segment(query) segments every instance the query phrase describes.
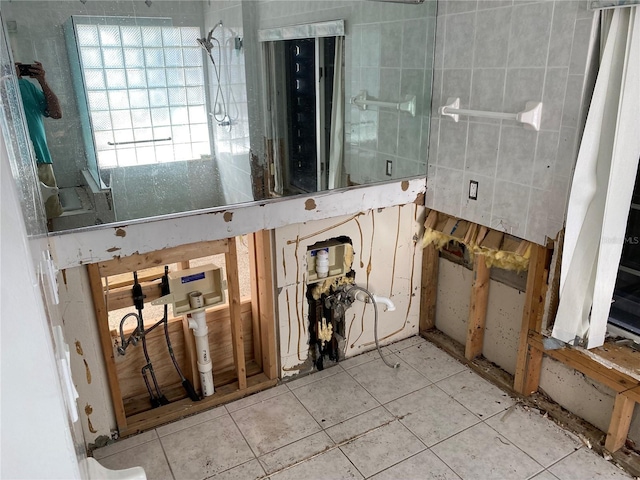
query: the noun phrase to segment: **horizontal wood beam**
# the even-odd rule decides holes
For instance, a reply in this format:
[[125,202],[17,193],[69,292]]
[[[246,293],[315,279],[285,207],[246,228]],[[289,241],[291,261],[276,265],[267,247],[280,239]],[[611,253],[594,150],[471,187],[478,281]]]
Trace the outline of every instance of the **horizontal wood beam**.
[[201,242],[184,245],[177,247],[168,248],[144,254],[135,254],[125,257],[117,257],[112,260],[98,262],[101,277],[110,276],[141,270],[153,266],[167,265],[184,261],[185,258],[192,259],[225,253],[228,253],[228,239],[222,239],[220,240]]
[[624,372],[603,364],[581,350],[567,345],[561,348],[552,350],[545,350],[543,344],[543,337],[540,333],[529,331],[529,345],[541,351],[546,355],[559,361],[577,370],[591,378],[609,387],[618,393],[623,392],[630,399],[636,402],[640,402],[640,379],[634,377]]
[[268,379],[265,374],[261,373],[252,377],[247,378],[247,389],[239,390],[238,381],[218,388],[214,394],[197,402],[193,402],[188,398],[126,418],[128,423],[125,428],[120,430],[120,436],[124,437],[136,434],[157,426],[166,423],[209,409],[215,406],[230,402],[277,385],[277,379]]

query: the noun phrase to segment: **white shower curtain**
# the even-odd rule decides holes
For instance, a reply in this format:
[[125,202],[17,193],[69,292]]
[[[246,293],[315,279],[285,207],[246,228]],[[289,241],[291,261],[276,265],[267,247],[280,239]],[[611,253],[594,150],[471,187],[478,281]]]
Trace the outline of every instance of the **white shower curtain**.
[[343,83],[344,72],[343,61],[344,37],[340,36],[335,37],[335,54],[331,121],[331,127],[328,188],[331,189],[344,187],[343,172],[344,140],[344,119],[345,99]]
[[579,151],[569,199],[560,286],[560,302],[552,334],[554,338],[573,344],[576,337],[590,349],[603,344],[623,243],[640,151],[640,18],[637,7],[617,8],[603,16],[606,24],[602,26],[603,48],[595,87]]

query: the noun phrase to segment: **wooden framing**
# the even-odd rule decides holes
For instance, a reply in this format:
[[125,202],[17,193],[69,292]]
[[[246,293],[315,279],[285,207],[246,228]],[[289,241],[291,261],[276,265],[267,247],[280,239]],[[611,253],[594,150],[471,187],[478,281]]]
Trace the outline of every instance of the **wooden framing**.
[[[251,305],[241,302],[235,238],[197,243],[95,263],[87,266],[97,323],[117,425],[120,436],[127,436],[276,385],[277,374],[270,232],[262,231],[249,235],[252,288]],[[188,269],[190,259],[225,254],[228,298],[228,305],[207,309],[207,322],[210,326],[210,345],[212,332],[216,330],[216,349],[212,353],[215,373],[218,362],[218,371],[214,375],[215,393],[196,402],[191,401],[183,392],[180,384],[161,387],[169,400],[170,404],[152,409],[148,405],[148,396],[142,395],[124,398],[122,388],[125,377],[118,373],[123,368],[121,358],[116,359],[114,342],[118,334],[109,330],[108,312],[132,305],[131,285],[126,278],[131,272],[176,263]],[[185,320],[175,320],[169,324],[171,336],[177,336],[175,342],[180,353],[183,373],[199,390],[199,378],[193,337]],[[144,280],[156,282],[142,284],[146,303],[160,296],[157,271],[153,270]],[[107,277],[110,277],[113,290],[108,286]],[[164,333],[153,330],[157,338]],[[175,328],[177,322],[182,322],[182,327]],[[226,337],[219,328],[226,329]]]
[[434,245],[427,245],[423,251],[422,272],[421,295],[420,312],[419,329],[421,333],[435,328],[437,291],[439,253],[437,249]]
[[[527,397],[538,390],[543,357],[546,355],[613,389],[617,393],[604,447],[613,454],[625,444],[635,404],[640,402],[640,371],[637,354],[630,353],[630,349],[614,345],[607,345],[590,351],[570,346],[552,350],[544,350],[542,324],[548,290],[552,296],[558,294],[547,286],[552,250],[548,247],[522,242],[513,249],[513,238],[509,250],[522,255],[530,244],[530,251],[525,298],[521,320],[516,366],[511,388],[520,395]],[[489,286],[489,271],[481,254],[476,254],[474,261],[474,278],[471,293],[464,358],[471,366],[481,356]],[[421,300],[420,334],[426,338],[435,341],[440,333],[435,329],[438,267],[439,255],[435,246],[428,244],[423,253]],[[448,234],[450,225],[457,229],[459,222],[443,214],[431,211],[424,226]],[[483,227],[476,229],[471,225],[465,236],[476,236],[478,243],[500,244],[503,234]],[[553,313],[553,301],[549,312]]]
[[525,292],[525,299],[518,348],[518,352],[514,383],[514,389],[521,394],[527,395],[537,390],[539,381],[542,358],[541,351],[528,348],[528,334],[530,330],[539,332],[541,328],[544,305],[544,297],[546,290],[548,249],[539,245],[534,245],[532,249],[527,277],[527,284]]
[[615,451],[621,448],[626,442],[627,437],[635,405],[635,402],[623,393],[617,393],[609,429],[605,442],[605,448],[610,451]]
[[474,257],[474,274],[471,297],[469,317],[467,327],[467,334],[465,350],[465,356],[469,361],[482,354],[489,290],[489,269],[486,265],[486,261],[484,255],[479,254]]

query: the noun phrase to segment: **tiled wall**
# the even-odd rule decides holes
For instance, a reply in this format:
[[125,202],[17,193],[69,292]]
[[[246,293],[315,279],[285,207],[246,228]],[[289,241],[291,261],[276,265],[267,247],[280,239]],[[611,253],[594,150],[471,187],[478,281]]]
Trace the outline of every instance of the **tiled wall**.
[[[257,3],[257,20],[259,29],[340,19],[344,19],[346,26],[345,51],[345,94],[347,103],[362,90],[366,90],[370,96],[380,100],[397,102],[407,94],[417,95],[416,117],[396,111],[374,107],[364,112],[352,105],[345,109],[345,167],[351,181],[360,184],[425,174],[429,127],[428,115],[430,105],[436,2],[431,0],[419,5],[410,5],[365,1],[290,1],[264,0]],[[392,160],[392,176],[386,176],[386,160]]]
[[[586,10],[586,1],[562,0],[533,2],[475,0],[471,1],[441,1],[438,8],[433,102],[432,137],[429,154],[427,206],[543,244],[546,237],[554,238],[563,225],[572,171],[575,162],[580,125],[580,112],[589,81],[586,75],[594,12]],[[450,97],[459,97],[463,108],[515,113],[523,110],[527,100],[544,102],[541,128],[539,132],[527,130],[514,122],[461,117],[459,123],[438,115],[437,110]],[[478,181],[478,200],[468,199],[469,180]]]
[[218,82],[216,72],[209,58],[207,59],[209,82],[209,93],[212,112],[223,112],[225,106],[231,121],[230,128],[217,125],[217,121],[212,116],[211,121],[215,141],[216,165],[219,176],[219,188],[222,199],[219,204],[232,204],[254,200],[251,177],[251,166],[247,95],[247,84],[245,70],[245,48],[235,49],[235,37],[244,40],[243,7],[239,0],[221,2],[204,2],[205,18],[205,35],[221,21],[223,26],[215,28],[214,37],[220,41],[221,49],[214,48],[213,55],[220,78],[221,91],[217,90]]

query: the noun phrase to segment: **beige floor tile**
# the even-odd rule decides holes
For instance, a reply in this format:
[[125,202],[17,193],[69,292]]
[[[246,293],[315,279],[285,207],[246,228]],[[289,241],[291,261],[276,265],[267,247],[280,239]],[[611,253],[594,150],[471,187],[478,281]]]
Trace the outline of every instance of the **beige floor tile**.
[[251,446],[254,452],[259,456],[272,451],[306,437],[321,430],[320,426],[291,392],[289,392],[237,411],[231,414],[238,427]]
[[352,439],[357,436],[382,426],[396,420],[396,418],[383,407],[378,407],[374,409],[329,428],[325,431],[336,443],[340,443]]
[[402,350],[418,345],[426,344],[426,340],[418,335],[417,335],[398,341],[388,345],[386,345],[386,349],[392,353],[397,353]]
[[514,404],[514,400],[506,393],[497,387],[470,371],[463,371],[436,383],[436,385],[447,393],[469,410],[480,418],[485,419],[499,412],[508,408]]
[[302,439],[292,444],[283,447],[259,457],[260,462],[267,473],[268,474],[278,471],[321,453],[335,445],[334,443],[325,432],[319,432],[308,437]]
[[503,480],[518,479],[526,479],[542,471],[543,467],[503,437],[498,434],[484,423],[480,423],[454,436],[431,448],[431,450],[457,474],[466,480],[476,480],[499,479]]
[[559,480],[559,479],[548,471],[545,470],[539,474],[538,474],[531,478],[531,480]]
[[[357,366],[365,364],[375,360],[380,359],[380,355],[375,347],[373,349],[367,352],[356,355],[349,358],[339,363],[339,364],[343,369],[347,370]],[[391,354],[391,351],[386,347],[381,347],[381,350],[384,356]]]
[[380,359],[349,369],[348,373],[354,377],[376,400],[383,404],[424,387],[431,383],[427,378],[423,376],[407,364],[403,362],[395,355],[390,355],[387,357],[392,364],[400,363],[399,368],[390,368]]
[[329,368],[326,368],[320,371],[315,371],[312,373],[302,377],[286,382],[286,386],[292,391],[296,389],[310,384],[331,376],[344,372],[344,369],[339,365],[334,365]]
[[265,474],[264,470],[256,458],[250,461],[214,475],[208,478],[207,480],[211,479],[220,480],[255,480],[264,478]]
[[270,477],[271,480],[341,480],[362,479],[363,477],[353,465],[339,449],[333,449],[306,462],[284,470]]
[[549,466],[583,446],[578,438],[564,430],[547,418],[543,417],[537,410],[526,410],[517,405],[513,410],[509,409],[504,413],[500,413],[489,419],[485,423],[497,431],[519,448],[545,467]]
[[164,425],[156,429],[157,434],[161,437],[190,427],[228,414],[228,413],[224,406],[220,406],[210,410]]
[[378,406],[379,404],[366,390],[347,373],[343,372],[294,390],[294,394],[323,428],[327,428]]
[[155,430],[151,430],[140,434],[119,440],[111,444],[93,451],[93,456],[96,460],[125,451],[133,447],[158,439],[158,436]]
[[560,480],[589,479],[608,480],[629,479],[633,478],[628,474],[592,451],[584,447],[579,450],[571,454],[556,464],[549,468],[549,471]]
[[434,345],[425,341],[421,343],[402,350],[397,355],[404,361],[413,367],[430,380],[435,382],[468,369],[468,368]]
[[429,447],[481,421],[473,414],[435,385],[431,385],[384,405],[391,413],[400,418],[400,421]]
[[227,410],[231,413],[239,410],[262,402],[277,396],[288,392],[290,390],[284,385],[280,385],[257,393],[235,401],[226,405]]
[[159,440],[157,439],[152,441],[129,447],[125,450],[113,455],[100,459],[99,463],[106,468],[114,470],[118,470],[140,466],[144,469],[147,479],[152,480],[173,480],[173,476]]
[[244,463],[254,458],[252,451],[229,415],[225,415],[174,433],[161,437],[161,441],[176,479],[187,479],[194,480],[206,478]]
[[367,478],[425,449],[424,444],[400,423],[395,421],[384,426],[341,446],[341,450],[358,469]]
[[434,454],[430,450],[425,450],[371,477],[371,480],[388,480],[411,479],[418,479],[459,480],[458,476]]

